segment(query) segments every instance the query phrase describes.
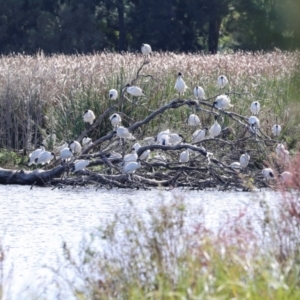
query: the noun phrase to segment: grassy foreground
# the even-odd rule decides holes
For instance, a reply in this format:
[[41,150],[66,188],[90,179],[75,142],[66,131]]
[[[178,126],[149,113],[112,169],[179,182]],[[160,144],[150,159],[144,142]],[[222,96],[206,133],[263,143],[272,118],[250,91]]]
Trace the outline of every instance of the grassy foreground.
[[274,211],[261,197],[260,204],[263,213],[260,217],[250,216],[246,209],[227,221],[221,220],[219,229],[215,233],[205,227],[204,212],[193,212],[198,217],[191,221],[188,216],[185,200],[175,196],[172,202],[165,203],[163,198],[160,206],[141,215],[137,214],[133,205],[126,209],[126,213],[118,213],[110,224],[94,234],[92,240],[82,250],[80,261],[72,256],[68,247],[64,248],[65,257],[76,276],[75,282],[81,282],[81,286],[68,282],[75,299],[243,299],[300,299],[300,255],[299,251],[300,241],[299,237],[300,221],[298,195],[286,193],[278,203]]
[[[141,74],[152,76],[139,78],[135,84],[141,87],[147,96],[136,104],[125,101],[121,107],[118,102],[108,101],[108,89],[115,88],[121,93],[124,85],[133,80],[144,59],[140,54],[127,53],[123,54],[103,53],[80,56],[69,56],[61,55],[45,56],[41,53],[35,56],[15,55],[0,57],[0,148],[11,150],[31,150],[46,137],[47,132],[55,131],[59,141],[76,139],[85,127],[82,117],[83,112],[87,109],[92,109],[97,117],[112,105],[116,105],[115,111],[122,113],[123,122],[126,126],[144,118],[149,112],[178,97],[174,88],[177,72],[181,71],[189,88],[184,97],[188,98],[193,97],[193,86],[200,85],[205,89],[207,99],[220,93],[217,87],[216,80],[219,75],[224,74],[229,78],[229,86],[225,88],[226,92],[233,91],[247,94],[236,94],[231,96],[231,101],[234,106],[233,111],[244,116],[250,116],[250,104],[256,100],[260,101],[262,109],[260,115],[261,129],[269,135],[272,127],[276,122],[283,125],[283,130],[279,140],[285,141],[288,149],[296,149],[299,138],[300,105],[297,97],[299,88],[299,53],[275,51],[271,53],[242,53],[211,55],[193,54],[155,53],[150,59],[150,63],[142,69]],[[165,112],[163,116],[154,120],[143,127],[142,132],[134,133],[140,137],[154,134],[162,129],[169,128],[178,132],[184,132],[187,118],[191,111],[188,107],[184,107],[179,109]],[[93,141],[102,136],[112,129],[108,118],[92,134]],[[210,126],[212,119],[200,111],[199,115],[203,126]],[[5,164],[0,157],[0,164]]]
[[[198,299],[264,299],[268,300],[281,299],[299,299],[300,295],[300,220],[299,193],[283,191],[273,203],[266,202],[261,195],[254,201],[259,201],[262,212],[255,216],[248,213],[246,207],[232,217],[220,220],[220,226],[215,230],[207,229],[205,222],[205,213],[201,209],[191,212],[185,199],[175,193],[173,199],[166,201],[162,195],[159,206],[138,214],[135,207],[131,202],[123,212],[118,212],[107,225],[94,231],[89,240],[82,244],[81,252],[76,254],[65,244],[63,248],[64,258],[60,267],[56,270],[49,264],[54,273],[52,285],[56,287],[56,299],[66,299],[62,295],[73,295],[70,299],[87,300],[124,299],[128,300],[149,299],[157,300]],[[31,294],[26,299],[37,299],[54,300],[47,296],[49,282],[44,285],[40,277],[38,283],[33,280],[30,285]],[[0,299],[2,299],[2,290],[12,290],[2,278],[2,264],[5,258],[4,251],[1,249],[0,262]],[[35,289],[41,291],[35,295]],[[62,272],[66,268],[68,272]]]

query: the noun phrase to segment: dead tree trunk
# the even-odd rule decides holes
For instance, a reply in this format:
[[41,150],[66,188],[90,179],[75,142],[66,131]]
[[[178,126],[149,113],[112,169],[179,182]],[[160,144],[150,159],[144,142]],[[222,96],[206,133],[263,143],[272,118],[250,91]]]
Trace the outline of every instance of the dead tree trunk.
[[52,179],[62,176],[66,169],[66,167],[61,165],[49,170],[36,170],[32,171],[16,170],[4,169],[0,168],[0,184],[11,184],[28,185],[32,185],[45,186],[50,184]]

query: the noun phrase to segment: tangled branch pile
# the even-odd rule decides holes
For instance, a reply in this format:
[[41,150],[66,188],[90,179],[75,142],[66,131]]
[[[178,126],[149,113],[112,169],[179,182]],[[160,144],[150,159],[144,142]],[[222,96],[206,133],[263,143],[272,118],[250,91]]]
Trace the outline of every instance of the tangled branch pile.
[[[116,89],[110,98],[115,102],[96,118],[91,110],[87,110],[84,119],[89,124],[83,132],[73,141],[57,147],[53,147],[56,157],[61,156],[51,166],[57,166],[53,170],[15,173],[0,173],[1,183],[16,183],[15,177],[18,183],[45,185],[50,183],[58,187],[69,185],[84,185],[93,184],[98,187],[113,188],[136,188],[147,189],[161,186],[167,188],[180,187],[194,189],[217,188],[221,190],[229,190],[236,189],[246,191],[256,188],[275,186],[277,182],[284,182],[286,178],[280,175],[289,169],[289,154],[285,145],[278,140],[281,126],[277,124],[278,133],[273,128],[278,119],[273,116],[264,114],[264,122],[260,123],[259,108],[251,108],[253,116],[240,115],[240,105],[237,109],[236,103],[243,101],[243,97],[250,96],[248,91],[239,92],[232,89],[225,76],[219,76],[219,94],[206,99],[201,86],[194,89],[194,97],[182,99],[186,86],[180,74],[175,87],[179,93],[179,97],[153,111],[153,106],[148,105],[151,101],[151,95],[144,95],[143,91],[133,84],[143,81],[155,84],[159,81],[155,76],[148,74],[150,60],[145,59],[137,70],[136,75],[127,86],[121,89],[120,97],[116,97]],[[111,130],[93,142],[88,136],[95,136],[93,132],[103,132],[108,119],[111,123]],[[150,133],[156,133],[150,137],[148,129],[158,118],[162,124],[168,119],[166,127],[161,129],[154,127]],[[49,134],[50,141],[44,140],[50,150],[55,143],[54,135]],[[61,151],[67,147],[71,156],[64,158]],[[273,168],[262,173],[265,166]],[[230,98],[235,100],[234,106],[230,103]],[[78,176],[70,176],[70,172],[74,172]],[[54,157],[49,151],[50,159]],[[142,74],[145,69],[147,74]]]
[[[274,125],[271,137],[260,127],[258,117],[246,117],[225,109],[234,107],[230,103],[230,96],[242,97],[243,93],[229,91],[207,99],[198,96],[195,88],[195,99],[180,99],[180,93],[178,98],[150,113],[144,120],[135,122],[121,111],[115,112],[115,105],[109,108],[87,129],[76,140],[81,141],[98,126],[104,118],[109,118],[114,128],[107,134],[85,146],[78,160],[73,159],[64,166],[82,175],[51,181],[60,187],[67,185],[81,185],[94,184],[98,187],[113,188],[134,188],[148,189],[152,187],[164,187],[168,188],[181,187],[192,189],[218,188],[222,190],[239,190],[248,191],[254,188],[259,188],[271,186],[278,181],[288,183],[280,174],[289,168],[289,154],[284,145],[276,139],[280,132],[276,132],[274,128],[281,128],[279,124]],[[165,112],[169,110],[177,110],[182,107],[188,107],[190,114],[182,132],[173,132],[166,128],[155,136],[146,138],[143,134],[143,126],[158,117],[163,117]],[[133,107],[144,105],[147,110],[146,102],[134,96],[132,101],[126,95],[129,87],[125,87],[119,101],[119,107],[123,107],[124,101],[130,102]],[[132,84],[141,78],[150,77],[154,80],[150,75],[139,74],[144,66],[150,62],[145,61],[139,70]],[[123,127],[121,123],[121,115],[133,123],[127,128]],[[267,167],[263,173],[264,166],[274,165],[275,172]],[[101,166],[101,168],[81,169],[87,165],[90,167]],[[215,127],[220,127],[220,132],[214,133]],[[255,114],[260,114],[256,106],[256,111],[252,109]],[[289,178],[289,185],[293,178]]]

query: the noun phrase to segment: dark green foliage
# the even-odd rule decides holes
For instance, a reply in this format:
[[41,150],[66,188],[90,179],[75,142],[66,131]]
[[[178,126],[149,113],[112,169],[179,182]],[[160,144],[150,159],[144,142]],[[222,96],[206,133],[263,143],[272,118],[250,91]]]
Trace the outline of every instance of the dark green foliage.
[[0,0],[1,13],[0,18],[0,53],[22,52],[33,54],[42,49],[46,53],[63,53],[67,54],[82,53],[89,53],[106,50],[114,51],[139,50],[142,43],[149,43],[157,51],[178,51],[193,52],[202,50],[214,53],[225,48],[252,50],[269,50],[275,47],[283,49],[294,49],[300,46],[299,0],[277,0],[273,1],[253,0],[246,1],[238,0],[133,0],[85,0]]

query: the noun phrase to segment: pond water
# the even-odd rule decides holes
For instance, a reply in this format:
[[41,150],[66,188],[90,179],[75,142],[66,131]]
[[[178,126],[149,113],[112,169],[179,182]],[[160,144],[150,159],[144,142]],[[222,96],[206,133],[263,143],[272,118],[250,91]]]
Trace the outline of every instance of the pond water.
[[[142,214],[146,211],[147,207],[156,207],[163,201],[170,201],[175,197],[184,197],[188,210],[188,217],[197,218],[197,212],[200,208],[204,210],[205,223],[210,229],[215,229],[229,216],[234,217],[247,207],[247,212],[255,218],[261,213],[260,198],[272,204],[278,195],[273,191],[245,193],[240,192],[194,191],[175,190],[170,192],[155,190],[150,191],[110,190],[87,188],[77,188],[55,189],[34,187],[32,190],[27,186],[0,185],[0,234],[2,246],[7,250],[4,269],[4,299],[32,299],[28,294],[35,292],[24,292],[24,287],[37,285],[44,266],[55,266],[62,251],[62,245],[64,240],[70,248],[77,249],[83,237],[97,227],[109,223],[116,212],[126,211],[128,207],[128,200],[132,201],[138,212]],[[49,299],[43,297],[33,299]],[[70,298],[66,295],[64,299]],[[51,299],[56,299],[54,295]]]

